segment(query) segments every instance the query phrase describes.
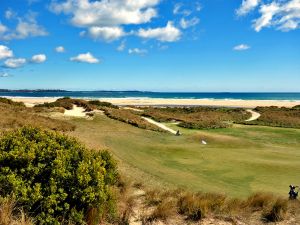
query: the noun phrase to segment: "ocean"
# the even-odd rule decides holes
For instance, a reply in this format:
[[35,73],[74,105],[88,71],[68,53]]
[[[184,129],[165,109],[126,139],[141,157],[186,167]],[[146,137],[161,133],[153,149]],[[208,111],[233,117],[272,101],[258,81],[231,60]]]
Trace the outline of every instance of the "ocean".
[[174,99],[199,99],[238,100],[286,100],[291,101],[300,100],[300,92],[296,93],[257,93],[253,92],[249,93],[225,92],[164,92],[123,91],[44,91],[41,90],[37,91],[0,91],[0,96],[5,97],[5,96],[14,97],[61,97],[84,98],[151,98]]

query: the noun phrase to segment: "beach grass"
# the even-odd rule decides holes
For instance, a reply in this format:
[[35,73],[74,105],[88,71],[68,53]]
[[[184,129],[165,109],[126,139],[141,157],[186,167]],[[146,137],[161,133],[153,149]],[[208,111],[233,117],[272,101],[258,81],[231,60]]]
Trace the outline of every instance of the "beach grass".
[[[238,125],[225,129],[203,130],[192,130],[179,127],[173,124],[167,124],[172,128],[180,130],[183,135],[179,137],[169,134],[140,129],[124,123],[98,115],[91,121],[83,119],[75,119],[68,121],[75,125],[77,129],[69,134],[77,137],[89,146],[94,147],[109,148],[119,161],[120,169],[124,174],[151,184],[163,187],[174,188],[181,187],[193,191],[216,192],[235,197],[245,197],[252,193],[259,191],[272,192],[283,196],[287,196],[288,184],[300,182],[298,174],[300,173],[300,130],[296,129]],[[202,139],[206,141],[207,145],[201,144]]]

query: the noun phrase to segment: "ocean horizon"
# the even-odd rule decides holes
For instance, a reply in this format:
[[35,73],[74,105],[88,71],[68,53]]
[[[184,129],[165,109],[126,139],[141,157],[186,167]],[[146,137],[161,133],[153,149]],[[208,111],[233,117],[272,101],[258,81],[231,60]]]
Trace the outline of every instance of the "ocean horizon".
[[51,97],[61,97],[84,98],[88,98],[92,99],[101,98],[131,98],[138,99],[142,98],[167,99],[200,99],[223,100],[277,100],[296,101],[300,100],[300,92],[162,92],[140,91],[76,91],[54,90],[7,90],[3,91],[0,91],[0,97],[30,97],[34,98]]

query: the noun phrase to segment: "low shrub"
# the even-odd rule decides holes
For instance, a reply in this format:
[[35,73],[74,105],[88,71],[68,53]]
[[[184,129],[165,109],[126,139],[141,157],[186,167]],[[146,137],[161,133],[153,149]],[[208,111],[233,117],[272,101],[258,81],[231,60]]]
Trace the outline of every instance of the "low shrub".
[[0,103],[2,103],[15,106],[25,107],[25,104],[22,102],[17,102],[13,101],[10,99],[5,98],[1,97],[0,98]]
[[62,224],[66,221],[76,224],[85,224],[91,214],[99,217],[92,220],[99,220],[105,216],[112,216],[115,212],[115,201],[110,189],[117,181],[118,175],[115,162],[107,151],[95,151],[87,149],[75,139],[66,136],[52,131],[48,131],[35,128],[25,127],[18,130],[7,132],[0,138],[0,196],[6,198],[12,195],[16,197],[18,207],[22,207],[26,213],[35,217],[39,224]]
[[126,123],[139,128],[151,130],[156,131],[165,132],[164,130],[148,122],[142,118],[141,117],[141,116],[134,113],[133,111],[129,110],[122,109],[106,108],[107,107],[103,108],[105,115],[110,118],[113,119]]
[[222,108],[202,107],[175,107],[159,108],[149,107],[144,109],[143,116],[150,117],[158,121],[163,122],[171,122],[176,121],[179,123],[178,126],[191,129],[206,129],[225,128],[230,126],[232,122],[238,123],[243,121],[250,117],[250,114],[243,109]]
[[112,104],[113,103],[98,101],[100,100],[90,100],[92,101],[88,101],[88,103],[94,106],[101,107],[105,107],[118,109],[119,107]]
[[300,107],[296,106],[292,108],[278,107],[273,106],[271,107],[258,107],[254,109],[262,115],[256,120],[247,122],[244,122],[244,124],[255,125],[271,126],[275,127],[296,128],[300,128]]

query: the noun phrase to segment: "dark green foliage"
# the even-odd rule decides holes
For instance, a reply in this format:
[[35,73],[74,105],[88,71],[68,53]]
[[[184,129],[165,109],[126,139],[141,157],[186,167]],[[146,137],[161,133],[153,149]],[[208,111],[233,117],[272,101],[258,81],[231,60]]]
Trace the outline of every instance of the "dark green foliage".
[[229,127],[232,122],[238,123],[245,120],[251,116],[243,109],[235,108],[224,108],[202,107],[168,107],[166,108],[145,108],[143,115],[150,117],[158,121],[163,122],[168,122],[175,121],[179,122],[178,126],[193,129],[203,129],[224,128]]
[[87,102],[90,104],[98,107],[105,107],[118,109],[119,107],[112,104],[113,103],[106,102],[102,102],[98,100],[92,100]]
[[84,224],[88,216],[91,212],[96,212],[100,219],[102,215],[112,215],[114,212],[114,199],[110,191],[110,187],[116,183],[118,177],[116,165],[108,152],[104,151],[93,151],[87,149],[76,140],[55,132],[42,130],[33,128],[23,128],[12,132],[8,132],[3,135],[0,140],[0,193],[1,197],[8,197],[12,195],[16,197],[18,206],[21,206],[30,216],[34,216],[40,224],[61,224],[65,221],[69,221],[74,224]]
[[300,110],[300,105],[297,105],[292,108],[292,109],[299,110]]
[[277,127],[296,128],[300,128],[300,107],[296,106],[292,108],[278,107],[273,106],[271,107],[259,107],[255,108],[255,111],[259,112],[261,115],[258,119],[253,121],[247,122],[244,123],[246,124],[253,125],[257,125],[270,126]]

